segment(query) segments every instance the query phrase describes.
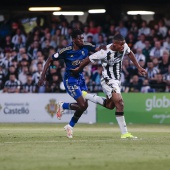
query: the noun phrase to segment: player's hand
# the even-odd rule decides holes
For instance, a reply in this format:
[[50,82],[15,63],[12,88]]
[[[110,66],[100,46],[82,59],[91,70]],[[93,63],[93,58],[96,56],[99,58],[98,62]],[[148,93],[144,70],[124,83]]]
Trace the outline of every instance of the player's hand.
[[141,76],[146,76],[147,75],[147,71],[141,67],[139,67],[138,70],[139,74],[143,75]]
[[77,68],[71,70],[71,73],[74,75],[78,75],[79,71],[79,70],[78,66]]
[[44,85],[44,81],[45,81],[43,77],[42,76],[39,80],[37,85],[39,86],[39,87]]
[[106,45],[100,45],[99,48],[99,50],[103,49],[104,50],[108,49],[106,47]]

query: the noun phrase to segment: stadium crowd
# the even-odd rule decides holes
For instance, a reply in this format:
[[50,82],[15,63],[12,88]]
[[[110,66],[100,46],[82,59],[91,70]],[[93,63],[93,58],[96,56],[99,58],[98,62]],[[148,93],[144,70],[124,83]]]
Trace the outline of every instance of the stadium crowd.
[[[127,43],[135,55],[138,62],[147,70],[148,74],[145,78],[138,74],[137,70],[127,57],[124,58],[122,65],[121,80],[122,84],[121,88],[122,92],[140,92],[144,93],[151,92],[170,92],[170,20],[165,17],[154,17],[154,19],[148,22],[144,20],[139,16],[133,18],[123,19],[118,22],[114,22],[114,19],[106,19],[104,23],[97,22],[89,18],[84,24],[79,20],[78,16],[74,16],[72,21],[68,22],[64,16],[60,16],[59,18],[50,22],[50,24],[41,24],[41,19],[37,18],[35,26],[29,31],[24,27],[20,20],[10,22],[10,24],[0,23],[0,91],[3,93],[42,93],[65,92],[62,80],[65,69],[64,61],[54,61],[48,70],[46,77],[46,82],[44,86],[38,88],[36,85],[39,79],[44,65],[47,58],[64,47],[71,43],[71,34],[73,29],[81,29],[84,36],[84,40],[89,42],[97,46],[111,44],[113,36],[117,33],[121,33],[125,38]],[[90,92],[95,92],[102,91],[100,83],[100,77],[102,70],[101,62],[89,65],[84,70],[86,81]]]

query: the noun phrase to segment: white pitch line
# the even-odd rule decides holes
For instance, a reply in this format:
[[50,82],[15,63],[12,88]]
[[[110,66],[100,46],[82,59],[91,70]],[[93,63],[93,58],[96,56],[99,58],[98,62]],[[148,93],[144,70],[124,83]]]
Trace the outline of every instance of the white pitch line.
[[[24,142],[23,141],[17,142],[6,142],[0,143],[0,145],[9,144],[21,144],[36,143],[63,143],[78,142],[90,142],[90,143],[94,142],[92,143],[97,142],[113,142],[116,140],[110,139],[92,140],[93,141],[85,140],[77,140],[67,139],[69,140],[61,141],[34,141],[26,142],[28,141]],[[134,141],[138,141],[143,139],[119,139],[122,141],[129,141],[127,140]]]
[[114,141],[113,139],[105,140],[91,140],[93,141],[85,140],[77,140],[67,139],[69,140],[61,141],[34,141],[26,142],[28,141],[24,142],[23,141],[17,142],[8,142],[0,143],[1,145],[4,144],[19,144],[34,143],[62,143],[77,142],[101,142]]

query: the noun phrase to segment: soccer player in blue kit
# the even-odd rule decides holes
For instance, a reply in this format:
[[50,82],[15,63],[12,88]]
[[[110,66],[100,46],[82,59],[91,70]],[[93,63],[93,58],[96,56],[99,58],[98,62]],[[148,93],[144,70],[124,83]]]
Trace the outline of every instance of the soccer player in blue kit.
[[[83,59],[84,59],[89,55],[89,51],[94,52],[98,51],[102,48],[105,49],[105,46],[97,47],[97,49],[94,45],[90,44],[92,43],[84,42],[84,38],[81,31],[79,30],[73,30],[72,35],[72,43],[58,52],[49,57],[45,63],[43,71],[39,80],[38,85],[39,86],[43,85],[43,83],[45,79],[45,75],[48,68],[54,59],[55,60],[63,59],[66,65],[66,70],[64,76],[64,80],[63,80],[65,88],[68,94],[74,98],[77,102],[78,103],[65,103],[61,102],[58,104],[57,115],[58,119],[60,119],[63,113],[64,109],[75,110],[75,112],[68,125],[67,125],[63,128],[66,130],[68,139],[73,137],[73,128],[78,121],[81,116],[88,106],[87,100],[85,100],[82,94],[82,91],[88,91],[83,74],[81,72],[77,75],[76,76],[72,74],[71,70],[76,68],[79,66]],[[104,100],[102,97],[99,97],[101,101]]]

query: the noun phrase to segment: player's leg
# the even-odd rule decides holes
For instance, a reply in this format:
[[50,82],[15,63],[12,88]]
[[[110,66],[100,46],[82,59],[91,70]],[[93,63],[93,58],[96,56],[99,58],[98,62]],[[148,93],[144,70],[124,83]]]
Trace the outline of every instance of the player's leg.
[[79,107],[78,111],[77,109],[76,111],[72,117],[69,123],[70,124],[68,124],[63,128],[65,129],[67,133],[67,137],[70,138],[74,137],[73,136],[73,128],[76,124],[80,118],[81,116],[87,108],[88,106],[88,104],[86,100],[81,96],[76,99],[76,100]]
[[115,105],[116,109],[115,116],[116,114],[116,119],[118,123],[122,135],[121,136],[122,139],[131,138],[138,138],[132,135],[130,134],[132,133],[128,133],[127,127],[124,115],[124,103],[123,99],[121,95],[121,93],[119,93],[113,92],[112,95],[112,99]]
[[88,105],[87,101],[85,100],[84,99],[81,95],[78,99],[76,99],[77,102],[81,109],[77,110],[72,117],[69,123],[70,124],[67,124],[64,128],[66,131],[68,139],[69,138],[73,138],[73,128],[76,124],[85,110],[87,109]]
[[75,83],[77,84],[70,83],[72,84],[69,84],[67,83],[66,89],[67,87],[67,92],[78,102],[76,103],[72,103],[70,104],[70,108],[74,110],[75,109],[76,111],[72,117],[68,125],[67,125],[63,128],[65,129],[67,133],[67,137],[70,138],[74,137],[73,136],[73,128],[76,124],[85,110],[87,109],[88,105],[87,99],[86,101],[82,95],[82,89],[88,90],[87,89],[86,84],[82,82],[80,78],[80,80]]
[[[78,97],[82,96],[82,93],[79,86],[77,85],[78,83],[76,79],[72,77],[70,78],[69,78],[63,81],[64,83],[65,88],[67,93],[76,100]],[[81,107],[81,104],[83,105],[85,103],[81,102],[83,103],[77,104],[79,103],[73,103],[63,102],[59,101],[57,104],[57,111],[56,115],[58,119],[62,119],[61,118],[63,114],[65,109],[70,110],[71,110],[82,111],[80,110],[84,107]]]
[[104,97],[98,96],[94,94],[95,95],[85,92],[86,91],[82,91],[83,96],[85,99],[97,104],[98,104],[109,109],[111,109],[111,110],[115,108],[115,106],[111,99],[107,98],[109,97]]
[[129,132],[128,134],[128,132],[125,120],[124,113],[124,104],[123,99],[121,95],[120,86],[120,81],[111,79],[109,82],[101,81],[103,91],[107,96],[108,97],[107,104],[108,106],[106,107],[115,107],[116,109],[115,116],[116,114],[116,119],[118,123],[119,127],[121,131],[122,136],[121,136],[122,138],[126,136],[133,137]]

